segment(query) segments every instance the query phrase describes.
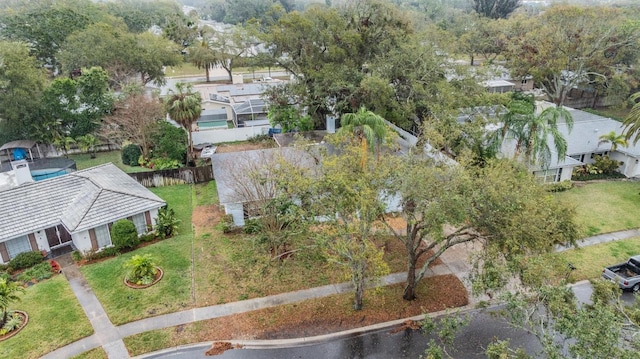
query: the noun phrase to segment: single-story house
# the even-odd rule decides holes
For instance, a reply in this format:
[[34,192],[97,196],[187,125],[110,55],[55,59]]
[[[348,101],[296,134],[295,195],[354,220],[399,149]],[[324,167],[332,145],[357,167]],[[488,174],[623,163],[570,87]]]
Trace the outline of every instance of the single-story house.
[[618,146],[615,151],[611,151],[611,143],[601,143],[600,136],[605,135],[613,131],[618,135],[624,133],[624,127],[622,123],[618,121],[584,111],[570,108],[566,108],[571,113],[574,122],[573,129],[569,132],[566,124],[560,124],[559,129],[565,137],[568,145],[567,152],[568,156],[577,161],[587,164],[594,163],[594,157],[598,155],[608,155],[612,159],[622,162],[618,171],[628,177],[640,177],[640,143],[634,145],[631,141],[628,147]]
[[[615,151],[611,151],[611,144],[601,142],[600,137],[613,131],[619,135],[625,131],[622,123],[608,118],[573,108],[566,107],[573,119],[573,127],[571,131],[565,122],[558,123],[558,129],[567,142],[567,156],[558,160],[556,152],[552,152],[551,162],[544,168],[540,167],[532,168],[534,175],[540,178],[542,182],[557,182],[570,179],[574,168],[586,164],[595,163],[595,157],[599,155],[609,155],[609,158],[622,162],[618,170],[627,177],[640,177],[640,143],[635,145],[631,142],[627,148],[620,146]],[[502,153],[508,155],[513,153],[513,143],[508,143],[503,144]],[[550,106],[556,106],[548,102],[542,101],[537,103],[538,111]],[[550,149],[554,148],[553,140],[550,136],[549,141]]]
[[[219,202],[225,209],[225,213],[232,216],[235,225],[243,226],[246,219],[254,216],[255,204],[273,198],[276,193],[275,183],[269,179],[268,169],[277,166],[280,159],[296,165],[308,168],[316,166],[316,160],[307,152],[291,147],[281,147],[277,148],[215,154],[211,155],[212,166],[218,194]],[[254,173],[261,173],[265,174],[259,179],[255,178]]]
[[101,249],[112,245],[110,233],[110,225],[120,219],[132,219],[139,234],[147,233],[155,223],[159,209],[167,203],[112,164],[110,163],[45,180],[27,183],[0,192],[0,263],[6,263],[20,253],[30,251],[43,251],[48,252],[70,246],[82,252]]

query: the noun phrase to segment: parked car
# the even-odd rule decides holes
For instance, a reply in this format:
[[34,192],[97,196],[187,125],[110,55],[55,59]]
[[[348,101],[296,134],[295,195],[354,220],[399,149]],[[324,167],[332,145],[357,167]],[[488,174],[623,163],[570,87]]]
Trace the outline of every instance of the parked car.
[[637,293],[640,289],[640,255],[629,257],[629,261],[604,268],[602,276],[606,279],[617,283],[624,290],[631,290]]

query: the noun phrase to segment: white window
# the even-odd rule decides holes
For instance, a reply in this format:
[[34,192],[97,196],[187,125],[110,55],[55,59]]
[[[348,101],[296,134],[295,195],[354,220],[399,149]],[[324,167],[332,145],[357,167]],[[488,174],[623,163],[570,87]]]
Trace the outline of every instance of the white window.
[[12,259],[19,254],[24,252],[28,252],[32,250],[27,236],[17,237],[6,242],[5,243],[10,259]]
[[95,228],[95,232],[97,244],[98,244],[98,248],[102,248],[111,245],[111,240],[108,226],[107,225],[103,225]]
[[534,174],[537,180],[542,183],[546,183],[559,182],[561,178],[562,172],[562,168],[558,168],[556,169],[552,169],[534,172]]
[[147,226],[145,216],[143,213],[132,216],[132,219],[137,231],[138,235],[141,235],[147,232]]

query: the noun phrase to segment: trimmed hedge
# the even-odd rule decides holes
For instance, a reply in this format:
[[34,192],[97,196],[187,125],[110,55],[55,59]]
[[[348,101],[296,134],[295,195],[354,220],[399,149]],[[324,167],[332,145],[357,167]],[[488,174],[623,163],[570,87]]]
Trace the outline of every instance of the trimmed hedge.
[[142,153],[140,146],[136,144],[130,144],[126,146],[122,149],[121,157],[123,164],[131,166],[139,166],[139,159]]
[[8,266],[8,270],[11,272],[17,270],[31,267],[42,262],[43,258],[42,253],[38,251],[32,251],[30,252],[24,252],[19,254],[9,262]]
[[133,222],[129,220],[123,219],[115,222],[111,228],[111,232],[112,242],[114,246],[117,250],[128,248],[135,248],[140,242],[137,232],[136,228]]

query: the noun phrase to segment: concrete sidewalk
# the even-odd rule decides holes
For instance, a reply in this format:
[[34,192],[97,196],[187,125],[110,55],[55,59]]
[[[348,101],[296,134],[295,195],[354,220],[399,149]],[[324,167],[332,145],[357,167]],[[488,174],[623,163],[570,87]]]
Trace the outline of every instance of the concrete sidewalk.
[[[251,311],[349,292],[353,289],[350,283],[342,283],[236,302],[197,308],[139,320],[116,327],[111,323],[100,303],[75,264],[63,268],[63,272],[69,281],[71,288],[78,299],[95,330],[95,334],[58,349],[44,356],[43,358],[68,358],[98,347],[102,346],[110,359],[130,358],[122,340],[123,338],[148,331]],[[457,276],[469,291],[470,284],[467,277],[470,271],[470,256],[475,247],[471,244],[462,244],[446,250],[440,258],[443,263],[429,269],[425,276],[452,274]],[[578,241],[578,246],[584,246],[640,236],[640,229],[609,233],[587,238]],[[387,285],[405,282],[406,273],[394,273],[380,279],[376,285]],[[470,298],[470,307],[474,301],[482,298]],[[559,247],[558,252],[569,248]]]

